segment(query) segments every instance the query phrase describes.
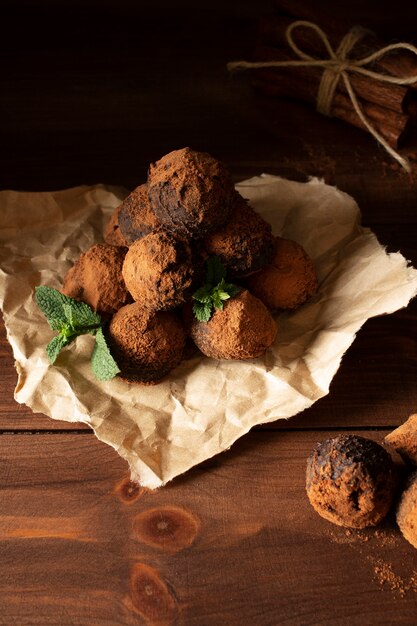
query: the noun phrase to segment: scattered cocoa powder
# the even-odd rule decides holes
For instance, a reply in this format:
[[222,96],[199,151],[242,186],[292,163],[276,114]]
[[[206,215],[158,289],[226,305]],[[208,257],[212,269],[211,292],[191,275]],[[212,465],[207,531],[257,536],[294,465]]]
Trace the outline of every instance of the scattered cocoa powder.
[[73,267],[69,270],[64,278],[62,293],[77,300],[84,301],[97,311],[106,314],[112,314],[126,304],[133,301],[127,289],[122,276],[122,268],[127,248],[102,243],[93,245],[90,249],[80,255]]
[[406,593],[410,591],[417,592],[417,572],[413,572],[410,577],[406,580],[394,572],[391,564],[382,559],[371,556],[367,556],[367,560],[373,565],[374,579],[383,587],[388,586],[390,590],[398,594],[402,597],[404,597]]
[[304,250],[301,245],[292,240],[276,237],[274,247],[274,255],[270,264],[248,279],[247,284],[250,291],[264,302],[269,309],[295,309],[309,299],[318,290],[318,279],[311,260]]
[[231,216],[225,225],[207,236],[204,241],[204,245],[209,254],[218,256],[231,275],[240,276],[257,271],[273,260],[274,238],[271,232],[271,227],[247,202],[240,194],[236,192]]
[[170,230],[176,233],[193,237],[201,237],[206,233],[219,227],[227,220],[231,212],[233,199],[235,191],[231,176],[227,170],[222,164],[207,153],[194,151],[187,147],[169,153],[156,162],[151,164],[148,173],[148,195],[155,214],[160,223]]
[[262,302],[246,290],[242,290],[237,296],[225,301],[223,310],[216,309],[211,318],[208,322],[200,322],[191,316],[190,325],[190,334],[198,348],[207,356],[218,359],[247,359],[261,356],[274,341],[276,334],[276,322]]

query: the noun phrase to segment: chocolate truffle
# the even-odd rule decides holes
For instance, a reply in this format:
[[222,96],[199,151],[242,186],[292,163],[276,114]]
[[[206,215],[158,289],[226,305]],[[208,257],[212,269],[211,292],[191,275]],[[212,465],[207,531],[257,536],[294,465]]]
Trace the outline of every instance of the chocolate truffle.
[[234,193],[234,186],[230,175],[222,164],[207,153],[194,151],[187,147],[169,153],[156,162],[151,164],[148,173],[148,195],[155,214],[160,223],[175,233],[192,237],[201,237],[206,233],[220,227],[228,218],[231,212]]
[[318,290],[318,280],[313,264],[310,258],[299,244],[292,240],[275,237],[274,252],[271,264],[267,266],[249,278],[247,284],[250,291],[264,302],[269,309],[295,309],[309,299]]
[[77,300],[83,301],[90,305],[95,311],[111,315],[123,306],[132,300],[125,285],[122,275],[122,268],[127,248],[114,246],[106,243],[94,245],[80,256],[73,266],[66,274],[62,289],[62,293]]
[[161,227],[133,243],[126,254],[122,272],[126,285],[134,300],[141,302],[143,306],[151,310],[168,310],[183,304],[193,284],[194,272],[192,248],[185,240],[175,237]]
[[314,509],[325,519],[341,526],[356,528],[363,528],[376,525],[386,516],[391,505],[397,482],[397,477],[394,464],[388,452],[376,442],[356,435],[342,435],[335,438],[326,440],[316,445],[307,462],[306,485],[307,495]]
[[118,221],[121,233],[128,245],[132,244],[136,240],[146,235],[159,226],[159,224],[149,203],[147,192],[147,185],[145,184],[139,186],[128,195],[120,206]]
[[103,233],[104,241],[109,244],[117,246],[128,246],[127,242],[121,232],[119,225],[119,214],[121,205],[117,206],[111,216],[104,229]]
[[119,376],[128,381],[152,384],[158,382],[181,361],[186,336],[181,323],[174,312],[151,312],[143,308],[141,304],[137,302],[122,307],[112,318],[107,331],[107,336],[110,349],[121,371]]
[[274,249],[274,238],[271,232],[271,227],[247,202],[240,194],[236,192],[231,216],[227,222],[219,229],[207,235],[204,241],[204,245],[209,254],[218,256],[223,264],[229,270],[229,275],[240,276],[246,275],[259,270],[272,261]]
[[417,414],[413,414],[400,426],[385,437],[385,441],[392,446],[405,462],[417,466]]
[[225,301],[223,310],[215,309],[210,320],[202,323],[189,315],[188,321],[190,335],[201,352],[207,356],[217,359],[232,359],[237,360],[255,358],[263,355],[267,349],[274,341],[276,334],[276,322],[262,302],[246,290],[242,290],[238,295]]
[[398,525],[405,539],[411,543],[417,549],[417,471],[409,477],[407,485],[401,496],[397,510],[396,517]]

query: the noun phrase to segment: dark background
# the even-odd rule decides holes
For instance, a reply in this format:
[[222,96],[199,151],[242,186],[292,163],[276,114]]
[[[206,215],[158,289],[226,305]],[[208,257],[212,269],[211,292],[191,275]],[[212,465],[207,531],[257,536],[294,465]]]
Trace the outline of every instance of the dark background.
[[[1,4],[0,75],[0,188],[42,190],[97,183],[121,184],[130,188],[144,181],[148,164],[169,151],[186,145],[209,152],[226,162],[237,179],[267,171],[303,179],[312,174],[323,176],[349,190],[351,175],[369,168],[370,158],[375,172],[382,174],[391,163],[372,138],[335,120],[318,121],[315,111],[301,103],[270,100],[252,92],[248,77],[227,75],[226,61],[250,57],[253,48],[258,17],[275,11],[273,0],[213,1],[209,3],[119,0],[54,1],[2,0]],[[321,14],[370,26],[389,41],[416,38],[417,9],[401,3],[359,2],[316,2],[318,22]],[[346,165],[345,155],[351,155],[353,149],[357,158],[357,172],[352,172],[352,164]]]

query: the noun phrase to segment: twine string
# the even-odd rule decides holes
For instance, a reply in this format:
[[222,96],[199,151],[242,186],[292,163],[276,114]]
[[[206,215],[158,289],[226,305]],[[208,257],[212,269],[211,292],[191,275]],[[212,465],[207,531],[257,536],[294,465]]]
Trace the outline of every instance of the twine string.
[[[401,85],[409,85],[417,82],[417,75],[399,77],[370,70],[366,66],[395,50],[408,50],[417,56],[417,48],[411,44],[403,42],[388,45],[360,59],[350,59],[348,55],[354,47],[369,31],[359,26],[353,27],[342,39],[335,52],[327,36],[321,28],[313,22],[302,20],[298,20],[291,23],[286,30],[286,38],[288,44],[300,60],[255,62],[239,61],[227,63],[228,71],[274,67],[321,67],[323,72],[318,91],[316,105],[317,111],[330,116],[333,99],[338,83],[342,79],[354,109],[359,118],[370,133],[401,166],[409,173],[410,167],[408,161],[392,148],[382,135],[371,124],[364,113],[353,88],[348,73],[354,73],[387,83]],[[306,27],[315,31],[326,48],[329,58],[325,59],[317,59],[306,53],[298,47],[293,38],[293,31],[300,27]]]

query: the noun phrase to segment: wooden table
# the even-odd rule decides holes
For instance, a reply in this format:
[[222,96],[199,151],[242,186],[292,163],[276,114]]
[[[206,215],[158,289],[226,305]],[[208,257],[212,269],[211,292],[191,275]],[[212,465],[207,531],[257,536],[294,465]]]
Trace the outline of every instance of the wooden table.
[[[13,393],[16,378],[11,350],[1,327],[0,466],[0,624],[7,626],[96,626],[147,625],[228,626],[417,624],[416,551],[402,538],[392,515],[378,530],[351,531],[330,524],[316,514],[307,500],[304,487],[306,458],[316,442],[343,432],[357,433],[378,440],[417,410],[417,307],[414,301],[406,310],[367,321],[344,358],[326,397],[290,421],[256,428],[226,452],[197,467],[158,491],[150,492],[130,482],[126,463],[109,447],[98,441],[87,427],[51,420],[15,403]],[[0,189],[43,190],[103,182],[132,188],[145,180],[147,164],[173,149],[187,145],[210,152],[228,165],[236,181],[265,172],[302,180],[313,174],[353,195],[361,207],[364,224],[371,227],[388,250],[400,251],[417,266],[417,168],[411,176],[403,173],[366,133],[320,116],[302,103],[271,100],[254,94],[247,81],[228,77],[225,62],[249,55],[256,18],[272,9],[269,1],[213,2],[200,6],[189,1],[140,3],[133,0],[3,1],[0,74]],[[396,39],[415,35],[412,11],[396,3],[394,11],[366,1],[353,4],[385,34]]]

